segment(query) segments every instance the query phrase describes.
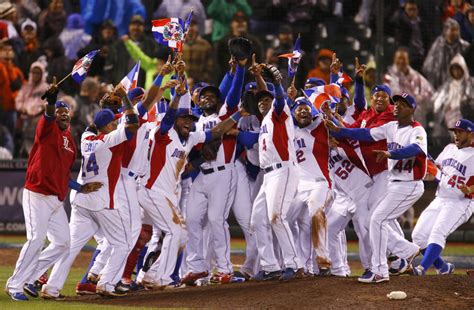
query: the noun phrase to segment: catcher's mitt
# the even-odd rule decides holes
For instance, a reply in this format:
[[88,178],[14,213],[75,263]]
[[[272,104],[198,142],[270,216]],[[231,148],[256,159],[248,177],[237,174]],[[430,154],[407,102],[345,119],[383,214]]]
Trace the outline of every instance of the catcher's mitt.
[[270,77],[275,83],[281,83],[281,82],[283,79],[282,75],[278,68],[275,66],[271,64],[265,64],[263,71],[263,74]]
[[252,53],[252,44],[250,40],[240,37],[236,37],[238,38],[233,38],[228,41],[228,45],[230,53],[237,61],[250,58]]

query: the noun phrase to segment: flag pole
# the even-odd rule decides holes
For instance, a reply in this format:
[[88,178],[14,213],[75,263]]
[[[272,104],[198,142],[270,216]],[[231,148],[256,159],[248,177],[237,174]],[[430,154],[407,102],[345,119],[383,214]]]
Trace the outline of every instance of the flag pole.
[[66,79],[72,75],[72,71],[62,79],[56,84],[58,86],[66,80]]

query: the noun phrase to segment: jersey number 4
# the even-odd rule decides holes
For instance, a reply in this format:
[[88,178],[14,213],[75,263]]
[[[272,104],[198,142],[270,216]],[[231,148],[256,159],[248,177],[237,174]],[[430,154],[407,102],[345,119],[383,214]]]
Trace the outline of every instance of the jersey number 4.
[[94,175],[98,175],[99,173],[99,168],[97,164],[96,158],[94,153],[92,153],[87,161],[86,165],[84,167],[84,158],[82,158],[82,166],[83,170],[82,177],[84,177],[86,176],[86,172],[94,172]]
[[413,168],[413,160],[408,160],[404,165],[403,162],[405,161],[399,159],[393,168],[394,170],[398,170],[399,173],[402,173],[402,171],[406,171],[410,174]]
[[447,184],[454,188],[456,185],[457,183],[457,188],[459,188],[461,184],[462,185],[466,183],[465,182],[466,179],[467,178],[455,175],[454,175],[448,180]]

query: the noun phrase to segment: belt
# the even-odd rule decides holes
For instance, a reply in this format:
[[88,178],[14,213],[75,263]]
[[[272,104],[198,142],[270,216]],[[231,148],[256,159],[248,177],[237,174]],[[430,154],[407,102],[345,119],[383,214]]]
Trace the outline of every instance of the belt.
[[140,175],[133,173],[135,172],[129,171],[128,173],[128,177],[129,176],[135,179],[136,180],[137,180],[143,176],[140,176]]
[[218,171],[222,171],[226,169],[226,166],[218,166],[216,167],[207,169],[203,168],[201,168],[201,172],[205,175],[211,174]]
[[268,173],[274,170],[282,168],[284,166],[280,163],[278,163],[272,166],[267,167],[263,169],[264,173]]

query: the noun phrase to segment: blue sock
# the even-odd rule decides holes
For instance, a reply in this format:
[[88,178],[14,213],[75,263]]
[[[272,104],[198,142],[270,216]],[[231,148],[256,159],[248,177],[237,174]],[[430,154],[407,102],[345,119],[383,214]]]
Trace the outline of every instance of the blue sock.
[[439,258],[442,251],[442,247],[439,245],[434,243],[430,243],[427,247],[423,258],[420,265],[423,266],[423,267],[426,272],[430,266]]
[[437,270],[438,269],[441,270],[445,265],[445,263],[443,259],[439,256],[433,263],[433,264]]
[[148,247],[146,245],[141,251],[138,258],[136,268],[137,276],[139,272],[143,267],[145,256],[147,252]]
[[183,257],[183,251],[179,251],[181,252],[178,255],[176,265],[174,270],[171,276],[170,276],[173,280],[177,281],[175,280],[179,279],[179,272]]
[[93,255],[89,264],[86,272],[80,282],[81,284],[85,284],[87,282],[87,278],[88,274],[94,263],[96,258],[99,254],[101,251],[96,249]]

